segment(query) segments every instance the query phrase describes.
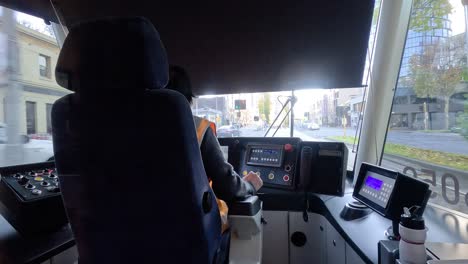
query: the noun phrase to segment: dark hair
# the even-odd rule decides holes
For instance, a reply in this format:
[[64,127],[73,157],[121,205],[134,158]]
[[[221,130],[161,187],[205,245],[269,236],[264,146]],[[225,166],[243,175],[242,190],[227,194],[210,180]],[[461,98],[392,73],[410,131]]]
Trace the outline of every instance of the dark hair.
[[171,65],[170,66],[169,71],[170,77],[168,85],[165,87],[168,89],[174,90],[184,95],[189,103],[192,103],[194,97],[195,97],[192,91],[191,83],[188,74],[185,69],[179,66]]

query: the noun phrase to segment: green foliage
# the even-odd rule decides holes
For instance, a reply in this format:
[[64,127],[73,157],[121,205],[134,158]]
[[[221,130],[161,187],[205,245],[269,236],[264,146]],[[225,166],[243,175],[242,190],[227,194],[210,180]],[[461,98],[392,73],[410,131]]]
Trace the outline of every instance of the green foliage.
[[[463,60],[457,60],[449,61],[446,59],[450,47],[449,43],[444,43],[440,44],[434,45],[424,47],[423,54],[415,54],[410,60],[410,74],[406,80],[413,88],[416,95],[421,98],[441,98],[445,100],[445,105],[444,109],[446,121],[445,124],[445,129],[449,129],[449,109],[450,97],[455,93],[457,84],[461,82],[464,66],[459,63]],[[429,121],[425,120],[425,125]],[[428,111],[425,107],[424,112]],[[426,119],[428,115],[426,114]]]
[[[468,170],[468,156],[466,155],[431,150],[429,149],[423,149],[400,144],[390,143],[385,143],[384,153],[393,155],[415,159],[431,163],[458,169],[463,170]],[[327,139],[343,142],[347,144],[354,144],[354,137],[348,136],[345,137],[341,136],[332,136]]]
[[452,12],[453,8],[448,0],[414,0],[413,5],[410,24],[410,29],[415,31],[422,32],[431,30],[435,28],[443,28],[443,17],[448,15]]
[[464,112],[457,117],[457,124],[461,129],[461,134],[464,136],[468,139],[468,94],[465,94],[464,107]]
[[270,123],[270,114],[271,102],[270,95],[271,94],[267,93],[263,95],[263,98],[259,99],[258,104],[259,113],[261,118],[268,124]]
[[413,55],[410,59],[410,76],[406,79],[408,83],[412,86],[415,93],[418,97],[423,98],[433,96],[435,95],[435,89],[436,83],[435,76],[433,73],[433,67],[434,47],[427,47],[422,55]]
[[384,151],[385,154],[390,154],[419,160],[427,162],[432,164],[436,164],[462,170],[468,170],[468,156],[466,155],[437,151],[412,147],[406,145],[390,143],[386,143]]
[[373,26],[376,25],[379,17],[380,10],[381,4],[381,0],[379,0],[375,1],[375,2],[373,14],[372,24]]

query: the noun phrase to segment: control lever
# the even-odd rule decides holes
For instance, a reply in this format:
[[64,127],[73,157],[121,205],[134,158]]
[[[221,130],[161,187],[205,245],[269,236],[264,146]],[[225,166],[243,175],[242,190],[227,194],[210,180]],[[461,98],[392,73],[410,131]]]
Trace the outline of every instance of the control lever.
[[314,154],[312,148],[308,146],[303,146],[301,152],[300,174],[299,181],[299,185],[298,183],[299,190],[302,190],[307,191],[310,187],[310,183],[312,171],[312,162]]
[[304,200],[305,198],[304,205],[303,218],[304,222],[308,222],[308,212],[309,206],[308,193],[306,192],[304,192]]

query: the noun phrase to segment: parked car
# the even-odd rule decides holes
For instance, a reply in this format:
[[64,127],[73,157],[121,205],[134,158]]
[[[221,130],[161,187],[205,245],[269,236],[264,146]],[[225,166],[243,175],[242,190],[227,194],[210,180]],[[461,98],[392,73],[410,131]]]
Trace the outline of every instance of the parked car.
[[241,133],[240,132],[239,128],[233,125],[225,125],[227,126],[222,126],[217,129],[217,136],[220,137],[239,137]]
[[[6,144],[8,140],[7,131],[7,125],[4,123],[0,122],[0,144]],[[29,142],[30,141],[30,137],[27,135],[20,135],[20,142],[24,144]]]
[[320,128],[321,127],[317,124],[313,122],[307,124],[307,129],[312,130],[319,130]]

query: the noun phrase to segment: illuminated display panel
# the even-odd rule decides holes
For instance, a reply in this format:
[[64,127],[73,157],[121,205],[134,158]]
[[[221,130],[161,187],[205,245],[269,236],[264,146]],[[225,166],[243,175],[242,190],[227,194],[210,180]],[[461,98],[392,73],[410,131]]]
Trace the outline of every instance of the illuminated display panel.
[[371,171],[367,171],[364,181],[364,183],[361,187],[359,191],[359,195],[368,199],[374,203],[382,207],[382,208],[386,208],[390,197],[392,193],[395,183],[395,179],[387,177],[383,175]]

